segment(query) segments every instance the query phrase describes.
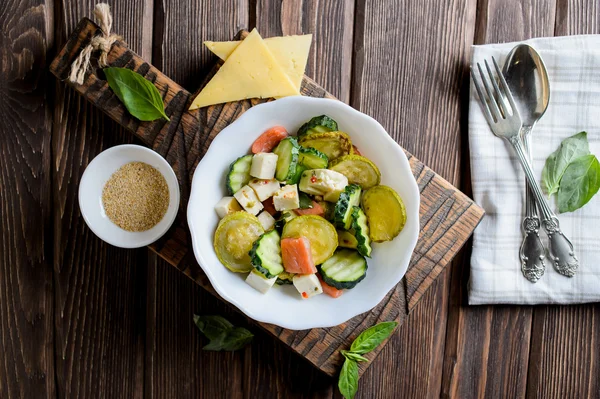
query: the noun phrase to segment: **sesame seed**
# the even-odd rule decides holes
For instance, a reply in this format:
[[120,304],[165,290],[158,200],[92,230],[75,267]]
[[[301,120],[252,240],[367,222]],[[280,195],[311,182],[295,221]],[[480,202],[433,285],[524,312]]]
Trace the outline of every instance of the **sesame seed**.
[[110,220],[121,228],[127,231],[136,232],[149,230],[161,221],[167,210],[169,203],[169,190],[165,178],[157,169],[143,162],[132,162],[124,165],[111,175],[104,187],[102,193],[102,202],[106,213]]

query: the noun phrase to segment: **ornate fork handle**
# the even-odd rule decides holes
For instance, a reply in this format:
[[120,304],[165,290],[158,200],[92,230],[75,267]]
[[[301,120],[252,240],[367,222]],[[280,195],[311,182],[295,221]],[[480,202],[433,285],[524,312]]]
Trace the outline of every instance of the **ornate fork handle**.
[[[525,181],[526,199],[526,215],[522,222],[524,234],[519,254],[521,262],[521,269],[524,277],[533,283],[537,282],[544,274],[546,265],[545,260],[546,250],[539,235],[539,230],[541,226],[534,197],[528,184]],[[527,154],[528,159],[531,164],[531,153],[530,138],[531,126],[523,126],[520,133],[523,145]]]
[[559,273],[571,278],[575,273],[580,263],[574,253],[573,245],[560,229],[559,221],[556,215],[553,213],[544,197],[540,187],[536,180],[529,162],[524,151],[523,145],[518,135],[514,135],[509,140],[516,152],[524,170],[528,182],[542,215],[542,221],[541,223],[547,234],[549,239],[549,250],[554,267]]
[[543,275],[545,271],[545,248],[539,236],[540,221],[537,215],[534,217],[526,217],[523,221],[523,227],[525,234],[520,249],[521,269],[524,276],[530,281],[534,283],[538,281]]

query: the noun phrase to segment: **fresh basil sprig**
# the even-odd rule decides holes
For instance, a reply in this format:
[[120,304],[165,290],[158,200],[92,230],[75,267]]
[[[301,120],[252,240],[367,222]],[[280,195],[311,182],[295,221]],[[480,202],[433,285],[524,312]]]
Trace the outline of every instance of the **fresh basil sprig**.
[[234,351],[245,347],[253,339],[253,334],[245,328],[233,326],[228,320],[220,316],[213,316],[209,315],[205,316],[194,315],[194,322],[198,328],[210,341],[203,349],[213,351]]
[[168,121],[170,120],[164,110],[164,106],[162,98],[157,88],[149,81],[139,74],[127,68],[110,67],[103,70],[107,78],[109,86],[125,106],[131,115],[142,121],[152,121],[163,117]]
[[542,174],[542,182],[549,196],[557,192],[557,205],[560,213],[571,212],[583,207],[600,190],[600,165],[596,156],[590,154],[586,132],[581,132],[564,140],[558,149],[547,158]]
[[346,357],[339,376],[338,387],[341,394],[347,399],[353,398],[357,391],[359,378],[358,373],[358,362],[366,362],[369,360],[362,355],[372,351],[391,335],[398,324],[397,322],[382,322],[363,331],[353,342],[349,351],[342,349],[341,354]]

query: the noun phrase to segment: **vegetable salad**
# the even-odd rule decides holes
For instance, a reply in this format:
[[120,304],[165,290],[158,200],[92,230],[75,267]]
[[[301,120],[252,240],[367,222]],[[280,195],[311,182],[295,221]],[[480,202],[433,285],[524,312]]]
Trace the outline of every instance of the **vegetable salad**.
[[252,145],[251,154],[239,157],[231,164],[226,180],[228,195],[216,204],[215,209],[220,219],[214,238],[214,247],[219,260],[232,272],[249,273],[245,282],[262,293],[266,293],[275,285],[293,284],[303,299],[324,293],[336,299],[347,289],[352,289],[367,276],[367,260],[373,252],[372,242],[390,241],[400,233],[406,223],[406,214],[401,197],[391,188],[380,184],[381,173],[373,162],[360,154],[346,133],[339,131],[337,122],[324,114],[313,118],[302,126],[295,137],[289,135],[285,128],[276,126],[265,131]]

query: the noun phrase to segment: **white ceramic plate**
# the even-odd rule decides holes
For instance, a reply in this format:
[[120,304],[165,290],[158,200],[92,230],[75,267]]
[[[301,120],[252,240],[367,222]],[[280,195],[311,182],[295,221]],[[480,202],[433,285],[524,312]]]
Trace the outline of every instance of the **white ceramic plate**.
[[[112,245],[123,248],[137,248],[151,244],[163,235],[171,226],[177,214],[179,203],[179,188],[177,179],[173,170],[166,160],[153,150],[137,145],[119,145],[105,150],[93,159],[87,167],[81,179],[79,190],[79,201],[80,209],[86,223],[95,234],[104,241]],[[115,224],[107,217],[102,202],[102,191],[105,184],[114,172],[127,163],[135,161],[143,162],[156,168],[164,177],[168,186],[170,197],[169,206],[162,220],[155,226],[147,231],[139,232],[130,232],[122,229]]]
[[[224,298],[254,320],[296,330],[335,326],[375,307],[405,274],[419,234],[419,191],[405,154],[377,121],[339,101],[296,96],[286,98],[252,107],[233,123],[219,133],[195,171],[187,214],[195,256],[217,292]],[[340,130],[347,132],[361,153],[376,162],[382,174],[382,183],[395,189],[403,199],[407,213],[407,223],[400,235],[390,242],[373,244],[373,258],[368,260],[367,277],[352,290],[346,290],[342,296],[336,299],[322,294],[303,301],[293,286],[275,286],[268,293],[263,295],[245,283],[245,274],[234,273],[225,268],[217,259],[213,246],[213,235],[219,220],[213,207],[226,194],[225,179],[230,163],[238,157],[248,153],[254,140],[267,129],[276,125],[281,125],[291,132],[296,132],[300,126],[311,118],[325,113],[338,122]]]

